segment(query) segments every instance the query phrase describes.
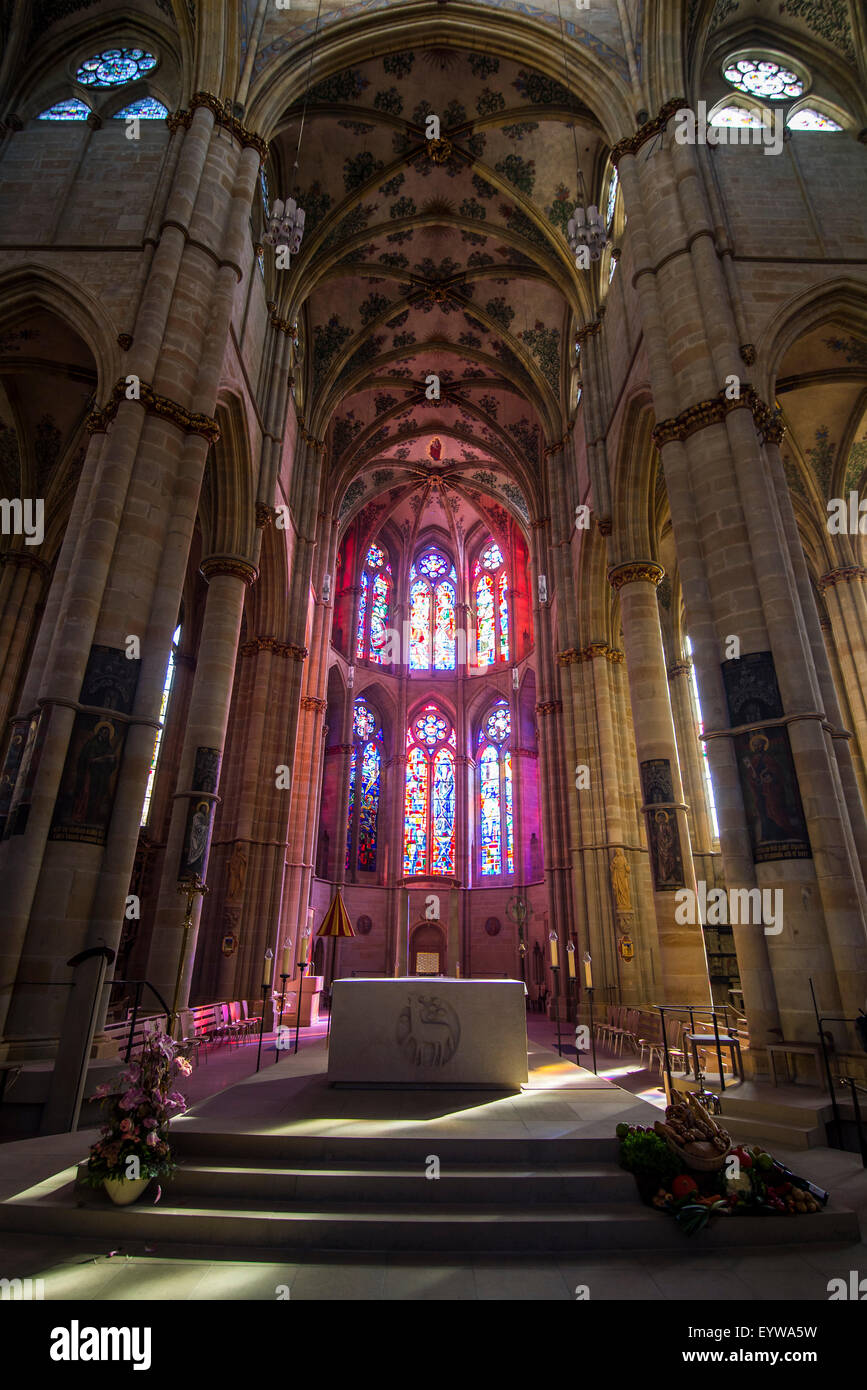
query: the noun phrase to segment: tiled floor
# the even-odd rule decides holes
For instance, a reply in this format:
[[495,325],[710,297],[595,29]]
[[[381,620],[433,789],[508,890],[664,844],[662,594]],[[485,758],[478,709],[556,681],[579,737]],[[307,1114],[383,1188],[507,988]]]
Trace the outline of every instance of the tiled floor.
[[[867,1245],[724,1253],[703,1251],[700,1237],[684,1238],[683,1254],[605,1253],[571,1257],[322,1255],[294,1256],[291,1262],[265,1261],[251,1251],[196,1247],[95,1249],[86,1241],[0,1234],[0,1277],[43,1278],[46,1299],[101,1300],[400,1300],[567,1301],[586,1294],[593,1300],[827,1300],[829,1278],[867,1275]],[[609,1135],[620,1117],[654,1116],[638,1095],[653,1096],[658,1078],[629,1072],[631,1096],[546,1051],[548,1037],[545,1023],[531,1027],[534,1086],[518,1096],[492,1099],[462,1092],[446,1099],[429,1093],[335,1092],[324,1086],[324,1042],[309,1038],[296,1056],[266,1052],[264,1069],[255,1077],[255,1046],[218,1053],[195,1071],[187,1090],[194,1111],[178,1123],[197,1128],[340,1134],[348,1125],[371,1134],[484,1135],[500,1138]],[[93,1135],[85,1132],[0,1146],[0,1199],[72,1164],[84,1154]],[[857,1155],[814,1148],[807,1153],[777,1153],[782,1160],[830,1189],[837,1200],[861,1212],[862,1233],[867,1229],[867,1176]],[[600,1071],[609,1066],[620,1083],[624,1061],[600,1055]]]

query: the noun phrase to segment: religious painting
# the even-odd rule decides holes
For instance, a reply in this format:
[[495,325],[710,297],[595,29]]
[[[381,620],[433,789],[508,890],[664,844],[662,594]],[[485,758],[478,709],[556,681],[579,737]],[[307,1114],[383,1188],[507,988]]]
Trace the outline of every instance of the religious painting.
[[116,649],[101,645],[92,645],[79,697],[80,704],[112,710],[127,715],[132,713],[141,664],[140,659],[129,659],[124,649]]
[[9,813],[17,779],[23,756],[28,730],[23,721],[19,721],[14,725],[12,734],[0,776],[0,836],[3,832]]
[[812,854],[787,730],[783,727],[767,727],[745,731],[735,736],[734,744],[755,863],[779,860],[812,858]]
[[78,712],[75,717],[49,837],[53,841],[76,842],[105,846],[112,811],[127,726],[109,715]]
[[673,891],[685,886],[684,874],[677,818],[674,810],[660,808],[646,813],[652,872],[656,891]]
[[216,803],[211,798],[218,785],[221,754],[219,749],[200,747],[196,749],[191,792],[196,793],[209,793],[208,797],[191,796],[188,811],[178,876],[180,880],[196,878],[204,881]]
[[670,763],[668,759],[652,759],[640,763],[641,784],[645,804],[670,804],[675,801]]
[[30,719],[24,744],[23,753],[11,799],[4,835],[10,836],[25,833],[37,774],[52,712],[48,706]]
[[772,652],[767,651],[750,653],[721,664],[731,727],[782,717],[784,712],[782,701],[776,677]]

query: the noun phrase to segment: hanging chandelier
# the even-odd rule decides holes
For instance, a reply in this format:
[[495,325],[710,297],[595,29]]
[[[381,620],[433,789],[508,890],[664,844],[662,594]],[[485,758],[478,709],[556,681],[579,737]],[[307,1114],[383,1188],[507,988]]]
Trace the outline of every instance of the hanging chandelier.
[[266,244],[286,248],[290,256],[298,254],[303,236],[305,220],[305,212],[291,196],[285,203],[280,199],[275,200],[263,240]]
[[[599,261],[608,240],[607,231],[598,208],[594,204],[586,207],[581,203],[577,203],[567,225],[567,238],[571,249],[575,254],[577,267],[582,269],[587,258],[580,253],[586,248],[591,262]],[[579,183],[583,192],[583,180],[579,174]]]

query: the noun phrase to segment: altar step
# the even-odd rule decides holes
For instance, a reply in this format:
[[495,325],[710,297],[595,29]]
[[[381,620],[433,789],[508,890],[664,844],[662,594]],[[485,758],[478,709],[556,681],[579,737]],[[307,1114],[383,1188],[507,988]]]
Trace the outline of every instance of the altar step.
[[[266,1258],[275,1251],[526,1252],[684,1250],[686,1237],[673,1220],[640,1204],[631,1178],[615,1165],[610,1140],[346,1139],[287,1139],[277,1135],[206,1135],[188,1129],[181,1139],[182,1165],[155,1205],[153,1189],[131,1208],[113,1207],[104,1193],[76,1185],[69,1172],[0,1203],[0,1229],[86,1238],[100,1247],[142,1242],[168,1254],[173,1244],[224,1251],[242,1248]],[[806,1217],[721,1218],[699,1238],[702,1249],[763,1248],[811,1244],[850,1244],[860,1239],[857,1218],[852,1211],[834,1208]],[[212,1148],[235,1149],[237,1154],[188,1152],[208,1140]],[[440,1178],[425,1178],[432,1152],[440,1159]],[[489,1144],[498,1157],[477,1153]],[[394,1157],[395,1144],[412,1151]]]

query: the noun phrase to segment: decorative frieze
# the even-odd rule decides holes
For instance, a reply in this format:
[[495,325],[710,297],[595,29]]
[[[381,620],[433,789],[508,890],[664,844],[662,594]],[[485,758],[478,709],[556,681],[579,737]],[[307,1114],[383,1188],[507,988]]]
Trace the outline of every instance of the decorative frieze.
[[257,528],[261,529],[273,523],[278,514],[276,508],[267,505],[263,503],[257,503],[255,511],[255,523]]
[[828,588],[833,587],[841,583],[848,583],[867,578],[867,570],[859,566],[844,566],[833,569],[819,578],[816,584],[821,594]]
[[207,581],[218,575],[227,575],[238,578],[250,585],[256,582],[259,576],[258,568],[251,562],[243,557],[232,555],[213,555],[205,558],[200,564],[200,572]]
[[679,97],[670,100],[661,107],[657,116],[643,125],[631,136],[623,139],[615,144],[611,151],[611,162],[616,167],[624,154],[634,155],[644,144],[662,131],[671,117],[680,109],[690,105],[685,97]]
[[308,648],[294,644],[283,644],[276,637],[267,635],[254,638],[241,645],[239,649],[240,655],[246,657],[265,651],[278,655],[284,658],[291,657],[298,661],[303,661],[308,655]]
[[544,715],[555,713],[560,713],[562,710],[562,701],[550,701],[537,703],[535,707],[537,714]]
[[201,107],[209,109],[214,116],[215,123],[230,132],[242,146],[255,149],[259,155],[262,164],[268,157],[268,143],[261,136],[247,129],[233,113],[231,102],[222,100],[211,93],[200,91],[191,97],[189,110],[181,110],[166,117],[166,122],[170,130],[174,131],[181,126],[188,128],[192,120],[194,110]]
[[688,408],[677,416],[660,421],[652,430],[652,439],[658,449],[675,440],[682,442],[696,432],[709,426],[723,422],[730,411],[741,408],[748,408],[752,413],[755,424],[764,441],[781,443],[786,429],[779,413],[766,404],[748,383],[742,383],[738,397],[729,398],[723,388],[715,397],[700,402]]
[[602,658],[613,664],[624,663],[624,654],[622,650],[613,648],[604,643],[592,643],[581,649],[570,649],[557,653],[557,661],[559,665],[563,666]]
[[608,572],[608,579],[613,589],[618,593],[625,584],[639,581],[652,583],[655,587],[659,585],[665,576],[665,570],[656,563],[647,561],[630,562],[612,567]]
[[184,432],[200,434],[212,444],[218,442],[221,436],[220,428],[215,418],[203,414],[191,412],[170,398],[157,394],[149,383],[140,380],[138,387],[138,395],[131,398],[127,397],[128,381],[122,377],[116,384],[108,401],[103,408],[92,411],[85,422],[89,433],[104,433],[115,416],[122,400],[131,399],[149,413],[168,421]]
[[327,702],[319,697],[307,696],[302,696],[300,703],[303,710],[320,710],[324,711],[327,707]]

